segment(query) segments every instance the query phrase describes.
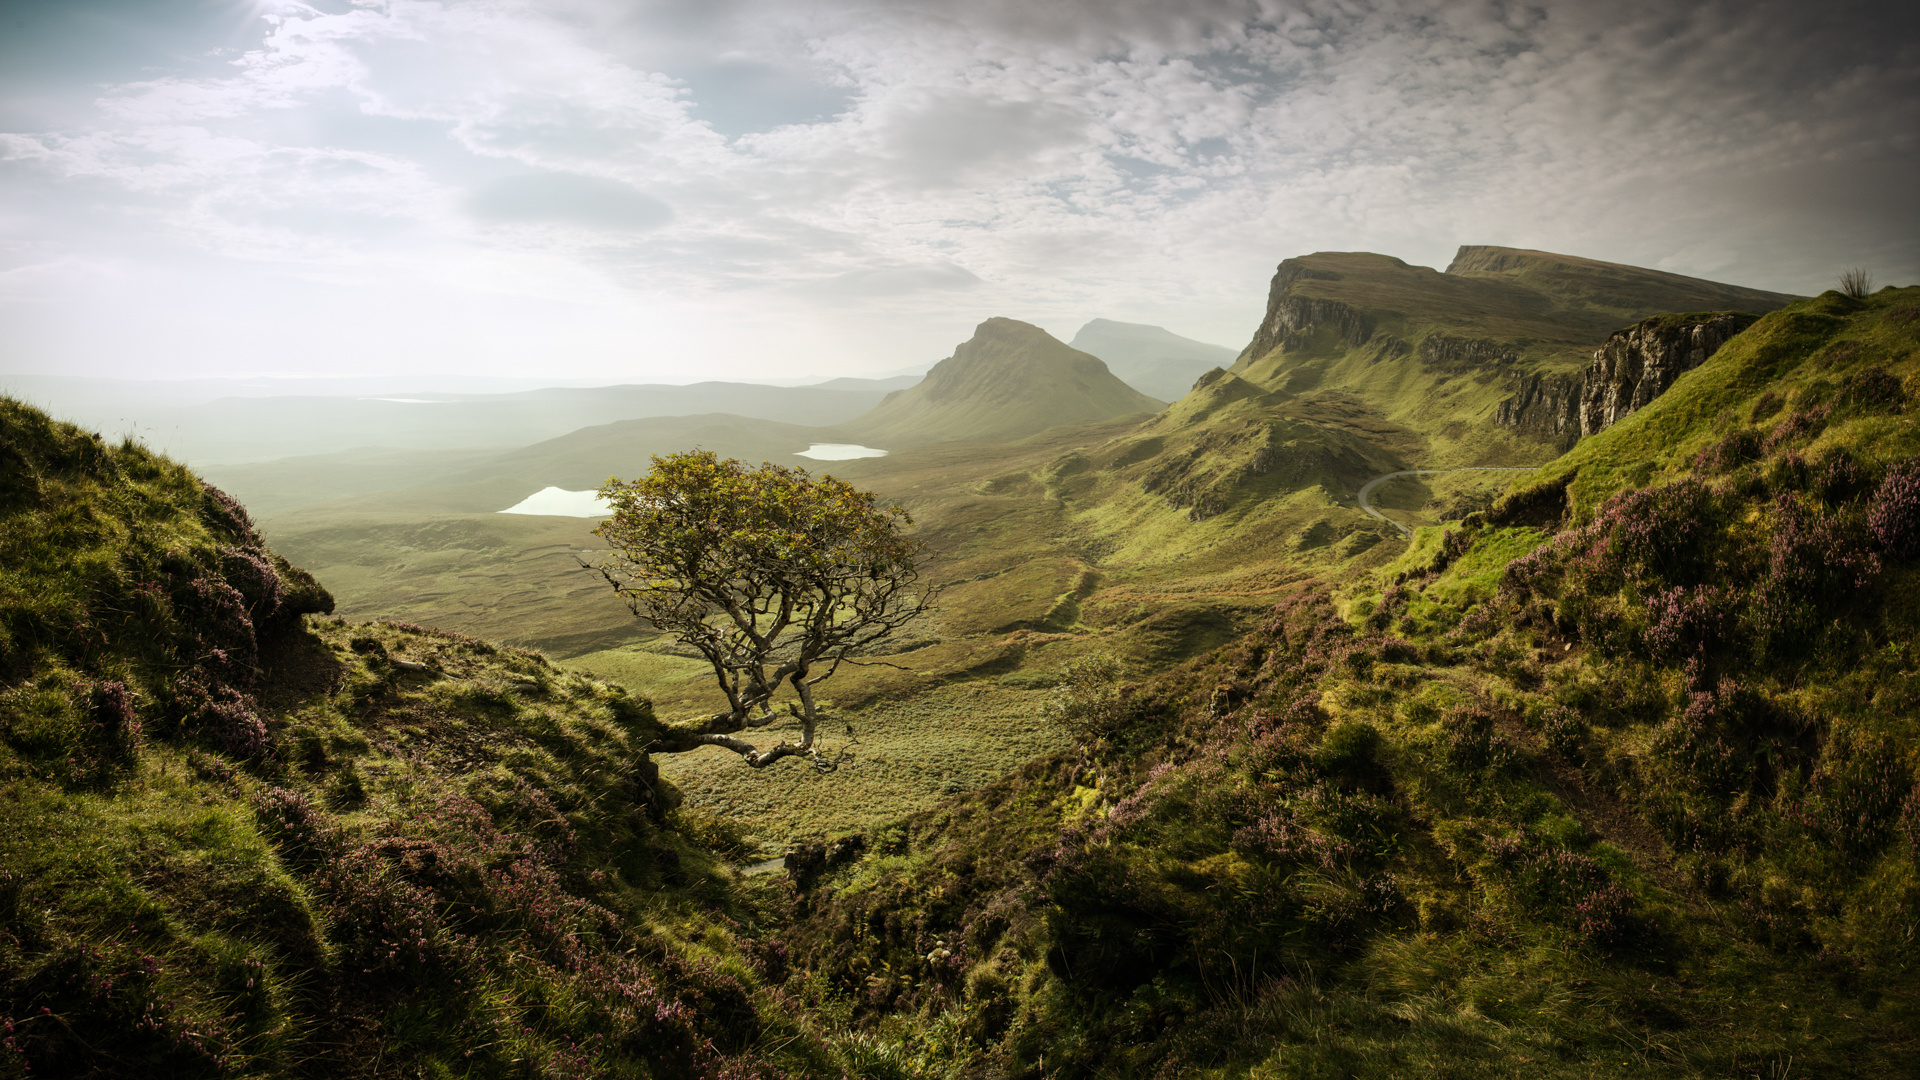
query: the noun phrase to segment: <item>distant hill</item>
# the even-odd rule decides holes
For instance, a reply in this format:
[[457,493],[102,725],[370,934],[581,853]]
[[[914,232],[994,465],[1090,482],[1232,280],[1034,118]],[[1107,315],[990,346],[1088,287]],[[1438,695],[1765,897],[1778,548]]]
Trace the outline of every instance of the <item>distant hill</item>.
[[1186,338],[1158,326],[1094,319],[1081,328],[1069,346],[1103,359],[1113,373],[1134,388],[1150,396],[1171,401],[1187,394],[1198,377],[1213,367],[1229,365],[1235,357],[1234,349]]
[[818,383],[806,384],[812,388],[843,391],[876,391],[884,393],[913,386],[924,378],[924,372],[880,378],[842,377],[830,379]]
[[610,475],[637,476],[648,468],[650,456],[700,447],[727,456],[815,467],[819,464],[797,456],[813,443],[846,441],[839,429],[806,427],[764,419],[712,413],[689,416],[646,417],[580,427],[563,435],[515,448],[485,447],[463,450],[425,450],[386,447],[351,450],[265,462],[205,467],[202,473],[281,529],[279,518],[325,504],[322,514],[495,512],[548,485],[580,490],[598,487]]
[[1003,440],[1024,437],[1060,424],[1094,421],[1128,414],[1157,412],[1164,404],[1137,391],[1115,376],[1101,359],[1066,345],[1036,326],[1007,318],[992,318],[980,324],[972,338],[957,347],[953,356],[936,364],[920,384],[891,394],[868,414],[841,426],[847,431],[879,448],[959,440]]
[[237,397],[181,407],[122,410],[120,426],[100,421],[110,431],[137,424],[139,436],[150,445],[199,467],[261,462],[369,447],[444,449],[487,446],[505,448],[560,436],[583,427],[637,418],[728,413],[752,419],[807,425],[832,425],[865,414],[900,384],[884,380],[835,380],[832,386],[783,387],[733,382],[709,382],[686,385],[628,385],[586,388],[562,387],[503,394],[398,393],[388,395]]

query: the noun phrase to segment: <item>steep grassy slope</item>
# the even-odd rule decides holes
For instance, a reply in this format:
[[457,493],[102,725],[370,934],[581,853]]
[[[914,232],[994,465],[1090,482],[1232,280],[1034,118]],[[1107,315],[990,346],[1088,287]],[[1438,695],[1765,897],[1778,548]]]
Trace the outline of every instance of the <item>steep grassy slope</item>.
[[858,438],[886,449],[926,443],[958,440],[1000,441],[1024,437],[1057,425],[1104,420],[1133,413],[1154,413],[1162,405],[1118,380],[1098,358],[1070,348],[1037,327],[1011,319],[994,318],[980,324],[973,337],[956,348],[954,355],[936,365],[918,385],[889,395],[874,411],[841,426]]
[[754,916],[707,844],[729,836],[688,824],[644,753],[659,730],[644,699],[557,669],[536,655],[413,627],[309,621],[329,600],[312,579],[263,548],[240,507],[177,465],[130,444],[117,447],[0,398],[0,1073],[9,1076],[754,1076],[837,1073],[833,1053],[756,989],[785,956],[755,937]]
[[864,838],[864,851],[804,890],[795,954],[849,997],[895,1076],[1910,1076],[1920,1067],[1920,954],[1909,928],[1920,921],[1920,657],[1920,436],[1907,410],[1920,381],[1920,288],[1855,302],[1830,294],[1771,315],[1633,419],[1593,439],[1551,475],[1449,532],[1430,528],[1398,562],[1335,593],[1304,587],[1230,647],[1134,688],[1094,680],[1063,699],[1080,745],[965,800]]

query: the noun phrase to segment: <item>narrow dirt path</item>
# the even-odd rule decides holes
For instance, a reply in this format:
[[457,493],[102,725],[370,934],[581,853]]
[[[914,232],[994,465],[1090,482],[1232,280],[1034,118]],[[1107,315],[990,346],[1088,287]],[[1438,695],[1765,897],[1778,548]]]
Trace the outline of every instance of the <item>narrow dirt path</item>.
[[1388,523],[1400,531],[1404,538],[1411,538],[1411,529],[1387,517],[1372,507],[1369,498],[1373,490],[1382,483],[1401,477],[1469,471],[1535,471],[1539,466],[1523,467],[1466,467],[1442,469],[1418,469],[1397,471],[1372,478],[1358,492],[1359,508],[1368,515]]

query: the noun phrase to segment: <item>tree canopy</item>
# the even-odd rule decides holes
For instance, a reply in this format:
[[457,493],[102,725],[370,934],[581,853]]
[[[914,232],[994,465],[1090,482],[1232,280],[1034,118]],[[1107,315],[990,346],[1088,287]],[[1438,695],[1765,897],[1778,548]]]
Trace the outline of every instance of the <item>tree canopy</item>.
[[[912,522],[904,510],[839,480],[769,463],[753,466],[701,450],[654,457],[651,472],[632,482],[611,479],[599,491],[615,511],[595,532],[611,546],[608,559],[596,567],[641,619],[698,651],[709,663],[729,706],[698,730],[677,729],[659,749],[672,753],[711,744],[735,751],[756,768],[796,754],[811,758],[818,769],[832,766],[815,748],[815,730],[822,713],[811,688],[927,610],[934,592],[920,583],[919,561],[925,545],[902,531]],[[802,738],[762,748],[738,735],[773,723],[772,699],[784,683],[798,698],[786,707],[801,722]]]

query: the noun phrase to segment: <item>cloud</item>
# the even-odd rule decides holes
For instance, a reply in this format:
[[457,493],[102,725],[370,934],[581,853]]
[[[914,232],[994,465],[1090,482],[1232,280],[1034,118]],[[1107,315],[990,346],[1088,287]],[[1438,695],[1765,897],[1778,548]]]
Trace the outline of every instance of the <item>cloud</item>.
[[871,267],[848,271],[822,280],[796,287],[795,291],[804,295],[844,299],[894,297],[931,291],[938,292],[968,290],[984,284],[978,276],[961,266],[945,262],[920,265],[898,265]]
[[[124,244],[113,256],[164,261],[167,246],[304,280],[432,278],[490,296],[502,291],[709,312],[722,328],[759,319],[817,341],[936,342],[1007,303],[1028,317],[1076,323],[1095,309],[1228,342],[1252,331],[1274,261],[1314,249],[1374,249],[1441,266],[1459,242],[1537,246],[1795,291],[1822,287],[1834,263],[1871,262],[1883,281],[1920,277],[1910,192],[1920,151],[1920,23],[1911,5],[1541,0],[1526,5],[1448,0],[384,0],[331,11],[285,6],[240,51],[156,71],[149,59],[94,94],[84,123],[71,102],[44,111],[49,123],[0,133],[1,186],[0,241],[32,235],[33,251]],[[87,193],[64,204],[33,191],[72,182]],[[596,355],[620,363],[625,345],[610,338]],[[870,355],[860,366],[898,367],[898,356]]]
[[508,223],[558,223],[590,228],[621,230],[652,229],[672,218],[672,208],[624,183],[604,178],[554,173],[504,178],[472,192],[465,204],[469,214],[486,221]]

